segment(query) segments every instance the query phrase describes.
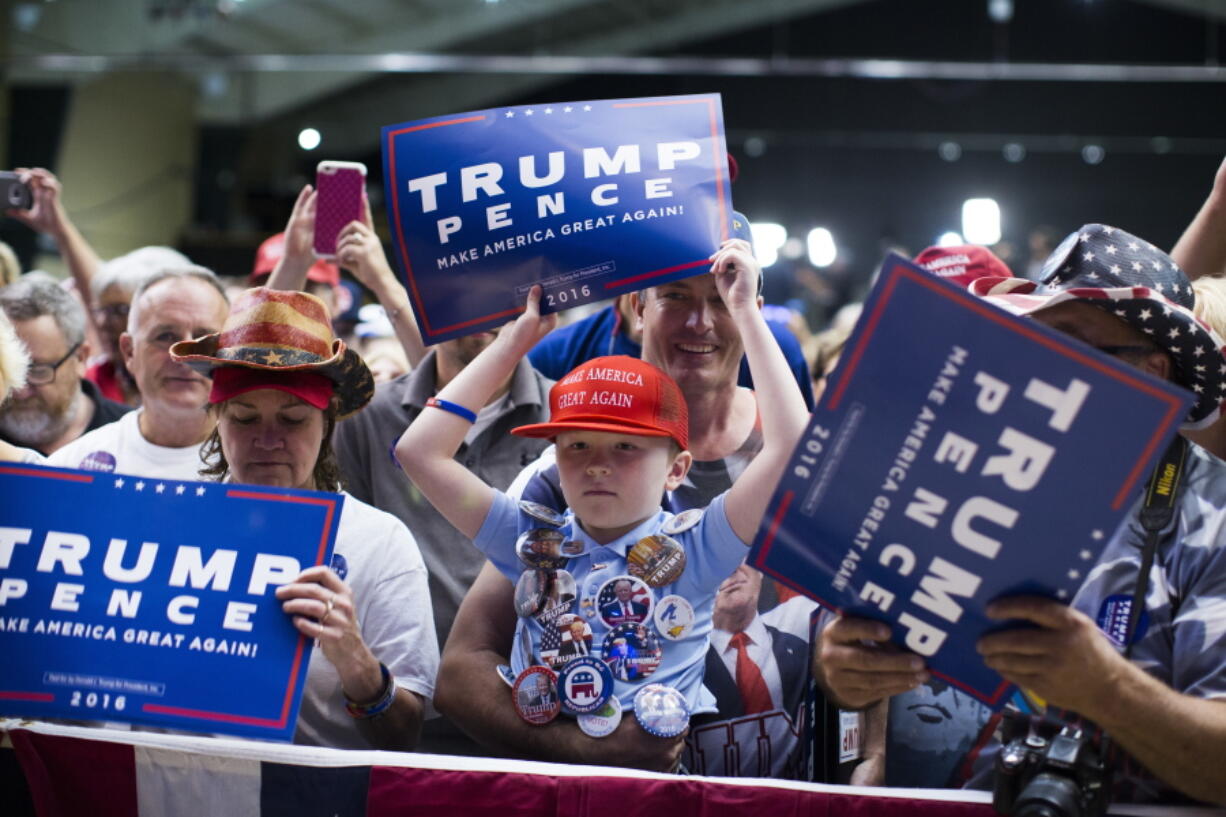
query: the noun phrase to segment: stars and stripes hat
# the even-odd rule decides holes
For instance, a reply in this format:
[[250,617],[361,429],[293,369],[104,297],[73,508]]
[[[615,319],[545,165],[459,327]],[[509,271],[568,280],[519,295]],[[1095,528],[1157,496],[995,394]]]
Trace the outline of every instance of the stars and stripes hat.
[[274,290],[263,287],[246,290],[235,299],[221,332],[171,345],[171,357],[214,379],[210,402],[220,402],[247,391],[268,387],[288,392],[323,410],[333,393],[340,399],[339,417],[349,416],[365,406],[374,394],[373,376],[359,355],[334,335],[328,310],[320,299],[305,292]]
[[1170,256],[1152,244],[1122,230],[1102,224],[1088,224],[1066,237],[1044,264],[1041,284],[1019,278],[981,278],[971,283],[969,291],[1015,314],[1027,315],[1066,301],[1080,301],[1099,307],[1141,331],[1172,357],[1176,382],[1194,392],[1197,399],[1185,420],[1184,428],[1203,428],[1216,420],[1226,399],[1226,341],[1193,314],[1194,296],[1190,281]]

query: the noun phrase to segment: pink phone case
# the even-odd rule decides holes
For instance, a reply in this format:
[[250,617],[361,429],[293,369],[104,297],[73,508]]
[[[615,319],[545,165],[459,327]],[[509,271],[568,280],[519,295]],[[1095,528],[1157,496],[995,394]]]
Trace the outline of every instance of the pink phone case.
[[338,235],[349,222],[362,219],[362,202],[366,172],[365,166],[359,163],[339,162],[321,162],[317,169],[316,189],[317,193],[313,248],[316,257],[332,259],[335,255]]

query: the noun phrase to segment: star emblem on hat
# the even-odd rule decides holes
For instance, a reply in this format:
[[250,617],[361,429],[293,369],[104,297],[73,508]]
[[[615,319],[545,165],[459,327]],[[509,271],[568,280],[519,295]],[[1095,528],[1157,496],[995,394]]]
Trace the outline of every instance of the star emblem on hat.
[[284,357],[276,351],[270,351],[264,354],[264,362],[269,365],[284,365]]

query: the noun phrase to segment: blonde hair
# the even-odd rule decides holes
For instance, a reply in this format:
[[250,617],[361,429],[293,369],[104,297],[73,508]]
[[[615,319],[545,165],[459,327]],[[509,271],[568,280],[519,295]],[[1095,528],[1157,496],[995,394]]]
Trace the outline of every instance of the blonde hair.
[[12,390],[24,386],[26,381],[26,374],[30,361],[29,355],[25,345],[17,335],[12,324],[4,312],[0,309],[0,405],[4,402]]
[[1226,336],[1226,277],[1216,276],[1207,276],[1196,279],[1192,282],[1195,298],[1193,313],[1220,335]]
[[0,240],[0,286],[6,286],[13,283],[21,276],[22,272],[18,258],[9,244]]

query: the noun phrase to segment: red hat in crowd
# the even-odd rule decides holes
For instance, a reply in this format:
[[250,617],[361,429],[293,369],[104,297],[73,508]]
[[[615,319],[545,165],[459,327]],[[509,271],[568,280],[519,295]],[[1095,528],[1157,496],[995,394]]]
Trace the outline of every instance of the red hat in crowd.
[[587,430],[673,438],[683,450],[688,448],[688,409],[685,399],[675,381],[655,366],[640,359],[622,355],[595,358],[580,365],[559,380],[550,391],[550,422],[512,428],[512,433],[520,436],[552,439],[565,430]]
[[[256,280],[270,275],[285,253],[285,232],[274,235],[264,241],[257,250],[255,262],[250,277],[253,284],[262,284]],[[323,260],[318,260],[308,270],[307,277],[309,281],[326,284],[336,288],[340,282],[340,271],[337,266]]]
[[914,258],[915,263],[936,275],[963,287],[980,278],[1013,278],[1012,272],[1004,262],[987,248],[976,245],[956,245],[954,246],[933,246],[924,250]]

